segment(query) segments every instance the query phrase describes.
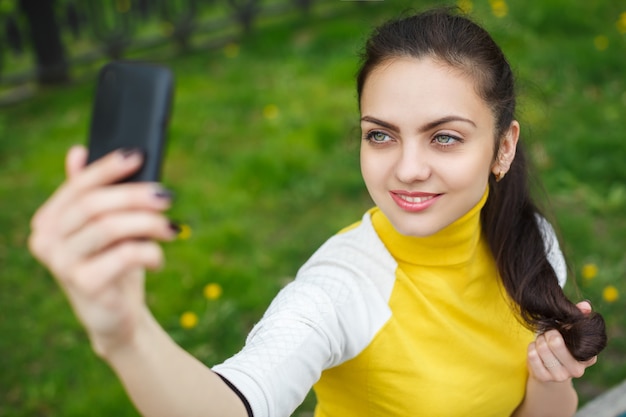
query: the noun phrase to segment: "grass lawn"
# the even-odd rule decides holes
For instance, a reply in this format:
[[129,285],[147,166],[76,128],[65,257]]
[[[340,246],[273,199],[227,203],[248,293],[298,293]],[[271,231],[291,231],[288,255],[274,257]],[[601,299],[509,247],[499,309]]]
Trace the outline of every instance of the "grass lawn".
[[[177,194],[172,217],[191,226],[190,238],[164,245],[168,261],[164,270],[151,275],[147,285],[148,302],[157,318],[176,340],[208,365],[224,359],[240,349],[246,334],[279,289],[293,277],[298,268],[325,239],[360,216],[371,204],[360,178],[358,163],[359,132],[354,80],[360,46],[373,25],[406,9],[406,1],[346,2],[332,0],[315,6],[307,18],[296,15],[264,25],[253,35],[219,49],[197,50],[172,58],[170,53],[157,55],[176,73],[177,87],[163,182]],[[518,74],[523,135],[549,199],[571,268],[567,292],[575,299],[589,298],[606,318],[611,342],[598,363],[576,384],[584,402],[626,378],[626,253],[626,80],[626,3],[528,0],[488,1],[473,2],[473,13],[498,39]],[[50,275],[30,257],[25,247],[30,216],[63,179],[63,157],[69,145],[86,141],[94,78],[64,88],[48,90],[23,103],[0,109],[0,400],[0,416],[137,416],[113,374],[91,351],[84,334]],[[303,415],[314,407],[311,396],[296,414]],[[199,321],[188,329],[181,325],[181,316]]]

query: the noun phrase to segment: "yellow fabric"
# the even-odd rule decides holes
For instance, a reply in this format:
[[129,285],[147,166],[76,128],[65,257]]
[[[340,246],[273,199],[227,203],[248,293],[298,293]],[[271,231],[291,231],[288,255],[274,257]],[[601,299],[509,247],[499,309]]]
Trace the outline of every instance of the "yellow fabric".
[[451,417],[470,416],[474,417],[509,416],[523,399],[527,377],[526,358],[527,346],[535,336],[517,320],[498,278],[494,262],[480,228],[480,210],[488,197],[486,192],[479,204],[463,217],[437,234],[426,238],[416,238],[399,235],[378,208],[371,211],[372,222],[381,239],[398,263],[394,285],[389,301],[392,317],[373,339],[370,345],[355,358],[324,372],[315,389],[318,400],[315,417]]

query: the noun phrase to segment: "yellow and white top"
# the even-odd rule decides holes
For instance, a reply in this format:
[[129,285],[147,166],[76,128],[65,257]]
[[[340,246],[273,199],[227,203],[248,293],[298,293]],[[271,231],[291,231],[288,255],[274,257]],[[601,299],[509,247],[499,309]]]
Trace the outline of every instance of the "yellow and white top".
[[[487,197],[487,192],[477,206],[453,224],[432,236],[421,238],[403,236],[396,231],[380,210],[375,208],[366,213],[358,224],[329,239],[299,271],[295,281],[282,290],[250,334],[243,351],[213,369],[233,384],[249,403],[255,417],[289,417],[313,385],[318,401],[314,417],[509,416],[523,399],[527,377],[526,352],[535,335],[520,323],[498,277],[494,261],[480,229],[480,211]],[[547,254],[563,286],[565,278],[565,264],[552,228],[545,220],[539,219],[545,238]]]

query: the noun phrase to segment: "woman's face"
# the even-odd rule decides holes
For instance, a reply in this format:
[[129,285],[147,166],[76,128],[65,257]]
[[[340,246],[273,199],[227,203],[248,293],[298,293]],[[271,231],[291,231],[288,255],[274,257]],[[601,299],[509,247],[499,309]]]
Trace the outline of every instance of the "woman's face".
[[473,82],[457,70],[430,59],[399,58],[382,64],[370,73],[364,85],[361,98],[361,127],[363,140],[361,146],[361,170],[367,188],[374,201],[401,234],[424,237],[435,233],[454,222],[477,204],[485,192],[494,157],[494,116],[487,104],[476,94]]

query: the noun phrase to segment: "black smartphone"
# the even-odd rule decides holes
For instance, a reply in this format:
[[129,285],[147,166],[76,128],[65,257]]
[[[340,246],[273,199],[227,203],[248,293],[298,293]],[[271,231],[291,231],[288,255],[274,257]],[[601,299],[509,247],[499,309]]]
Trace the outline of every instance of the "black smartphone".
[[159,181],[172,103],[174,84],[173,73],[166,67],[149,63],[130,61],[114,61],[103,66],[99,72],[93,104],[88,146],[89,150],[88,163],[92,162],[114,150],[122,148],[140,149],[144,154],[144,161],[141,169],[122,181]]

